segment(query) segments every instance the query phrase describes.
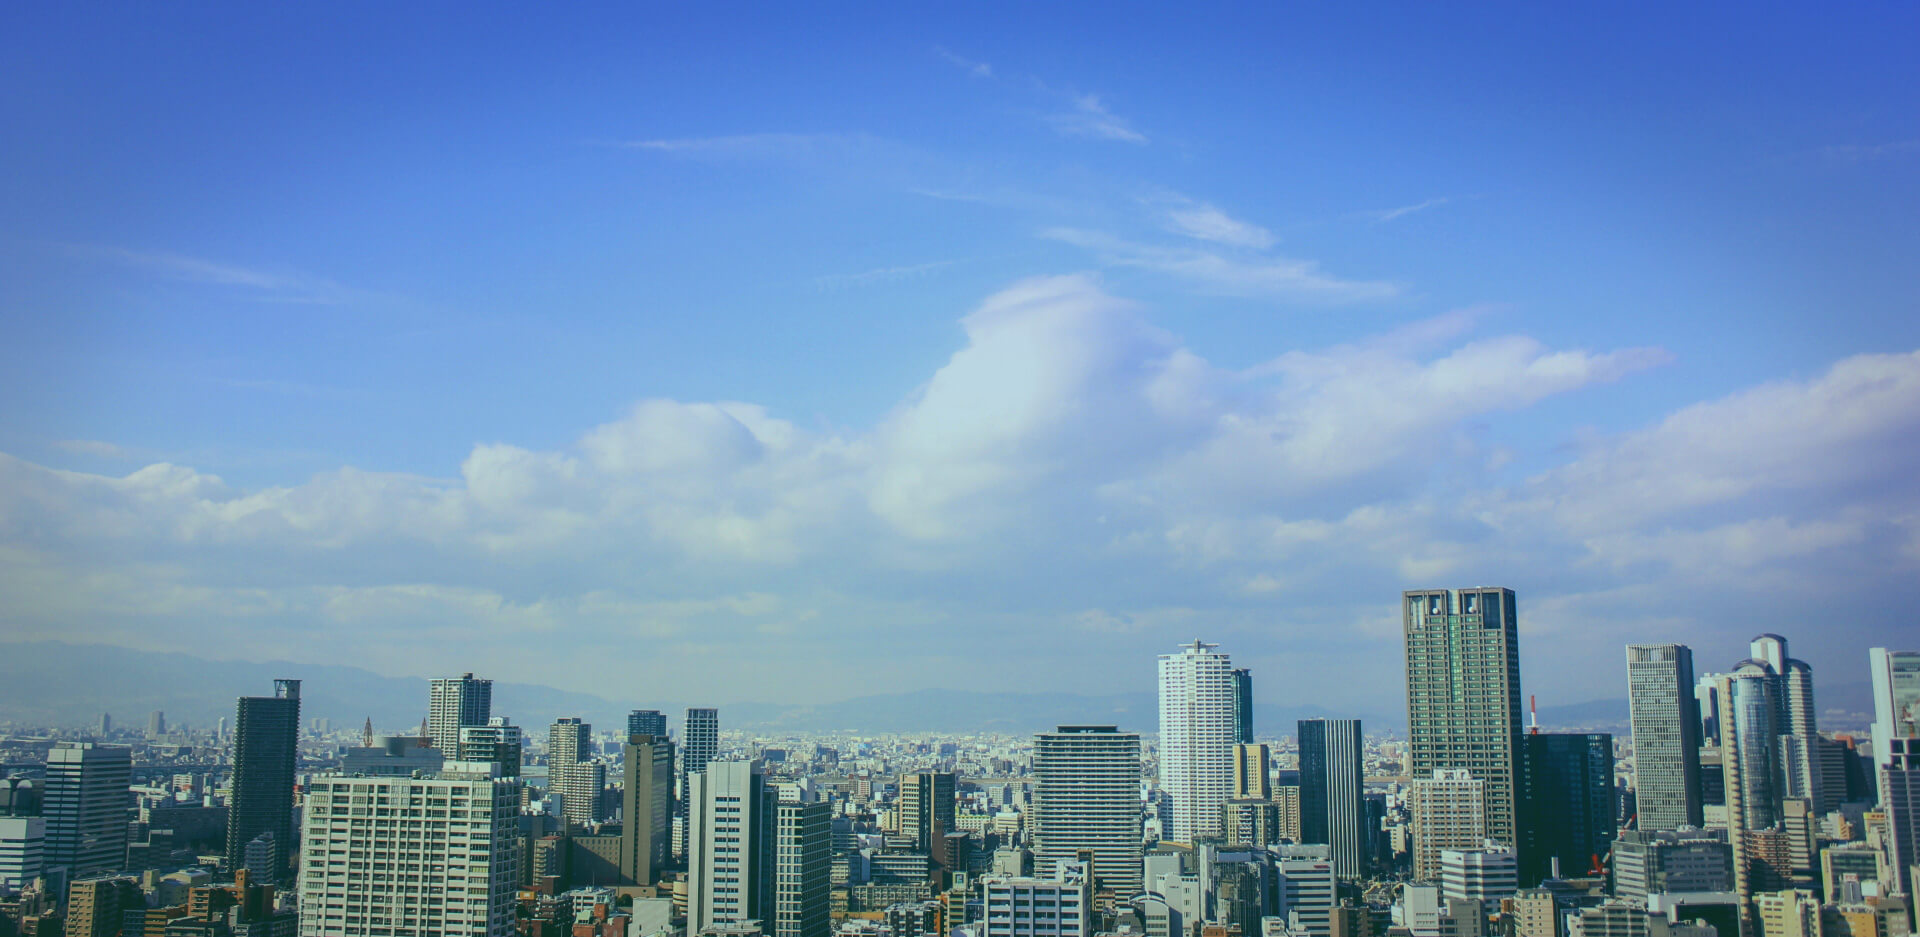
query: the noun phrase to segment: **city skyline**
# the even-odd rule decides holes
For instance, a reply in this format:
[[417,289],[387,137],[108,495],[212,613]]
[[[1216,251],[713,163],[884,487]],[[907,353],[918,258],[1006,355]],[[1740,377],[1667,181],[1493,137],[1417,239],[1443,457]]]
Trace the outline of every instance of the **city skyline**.
[[[626,655],[545,656],[540,647],[647,647],[649,685],[687,701],[724,675],[766,697],[805,703],[947,683],[960,660],[946,633],[1027,647],[982,680],[1090,692],[1141,655],[1203,629],[1275,688],[1349,709],[1395,676],[1396,615],[1376,597],[1434,582],[1502,582],[1524,593],[1532,678],[1585,700],[1618,695],[1586,662],[1681,631],[1707,661],[1751,635],[1820,619],[1830,631],[1802,653],[1816,670],[1847,670],[1915,605],[1920,333],[1904,268],[1920,244],[1917,161],[1910,7],[1804,20],[1783,10],[1742,10],[1737,43],[1710,9],[1662,15],[1659,30],[1611,12],[1245,10],[1219,30],[1167,9],[1091,24],[1065,8],[1023,11],[1032,30],[998,30],[961,10],[866,10],[861,30],[807,21],[778,36],[699,9],[660,23],[632,11],[446,22],[422,10],[140,9],[105,18],[45,7],[6,11],[9,59],[44,97],[0,102],[0,119],[31,145],[0,153],[0,174],[21,191],[0,212],[0,577],[5,635],[160,650],[191,628],[206,654],[586,688],[611,698],[633,677]],[[884,669],[829,650],[872,641],[890,649]],[[1546,100],[1584,119],[1539,120]]]

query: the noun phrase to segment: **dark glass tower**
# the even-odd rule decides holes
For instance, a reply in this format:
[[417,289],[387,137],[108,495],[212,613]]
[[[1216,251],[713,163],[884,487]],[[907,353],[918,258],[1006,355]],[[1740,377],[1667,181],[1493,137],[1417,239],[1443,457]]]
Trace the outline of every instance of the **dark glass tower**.
[[272,697],[239,697],[232,753],[233,769],[227,828],[227,856],[230,869],[243,868],[248,844],[263,833],[272,834],[277,862],[275,877],[285,882],[298,846],[293,797],[300,718],[300,680],[277,679]]
[[1360,720],[1299,720],[1301,838],[1304,843],[1329,845],[1336,874],[1344,878],[1359,877],[1369,861],[1365,827],[1361,729]]
[[663,713],[653,710],[633,710],[628,714],[627,725],[628,735],[648,735],[660,740],[668,737],[667,720]]
[[1534,734],[1525,736],[1522,761],[1521,834],[1518,857],[1521,887],[1532,887],[1551,874],[1553,863],[1557,858],[1563,878],[1583,875],[1609,851],[1618,831],[1612,735],[1604,733],[1587,734]]
[[1250,670],[1245,668],[1231,670],[1234,695],[1235,730],[1234,742],[1240,744],[1253,744],[1253,696]]
[[1436,769],[1462,769],[1485,783],[1486,836],[1505,845],[1517,845],[1517,799],[1521,726],[1521,693],[1515,594],[1511,589],[1487,587],[1470,589],[1409,591],[1403,594],[1410,737],[1410,771],[1414,780],[1429,778]]

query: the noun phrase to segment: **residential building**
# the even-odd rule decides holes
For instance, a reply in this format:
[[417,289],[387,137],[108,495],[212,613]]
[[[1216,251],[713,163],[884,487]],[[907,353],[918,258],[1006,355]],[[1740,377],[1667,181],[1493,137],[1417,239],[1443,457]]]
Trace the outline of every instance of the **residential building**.
[[690,933],[718,925],[738,925],[756,922],[765,929],[774,912],[774,883],[775,795],[759,762],[709,761],[704,771],[691,777],[688,811],[688,929]]
[[592,745],[592,728],[579,717],[558,718],[550,727],[547,757],[549,769],[549,790],[560,795],[562,815],[569,825],[587,825],[597,820],[600,792],[604,785],[604,766],[591,761]]
[[1691,649],[1680,644],[1640,644],[1627,646],[1630,717],[1634,758],[1636,806],[1640,830],[1670,830],[1703,825],[1698,753],[1701,743],[1701,726]]
[[461,728],[471,726],[486,726],[491,716],[492,680],[478,679],[469,672],[455,678],[439,678],[431,681],[428,720],[428,734],[433,746],[452,758],[460,758]]
[[1160,716],[1159,731],[1159,759],[1160,787],[1171,799],[1172,813],[1166,839],[1188,843],[1221,837],[1221,808],[1232,790],[1232,757],[1237,733],[1236,682],[1229,656],[1214,649],[1218,646],[1195,641],[1176,654],[1163,655],[1158,659]]
[[988,876],[981,881],[984,898],[984,937],[1093,937],[1094,919],[1092,877],[1084,866],[1076,863],[1061,863],[1054,875],[1046,878]]
[[1413,880],[1417,882],[1436,882],[1441,869],[1441,851],[1449,849],[1477,849],[1489,842],[1486,802],[1488,783],[1464,768],[1434,770],[1429,777],[1414,779],[1411,785]]
[[304,937],[507,937],[514,934],[515,890],[520,880],[518,822],[521,788],[518,778],[497,777],[493,763],[453,761],[435,775],[420,777],[365,777],[323,776],[313,780],[305,802],[305,834],[301,866],[299,932]]
[[1066,865],[1090,854],[1093,862],[1085,877],[1127,899],[1141,891],[1143,833],[1140,806],[1141,759],[1139,735],[1104,726],[1059,726],[1054,732],[1036,734],[1033,761],[1034,792],[1031,823],[1036,873],[1052,879]]
[[458,735],[458,761],[484,762],[498,764],[501,777],[519,777],[523,761],[524,741],[521,727],[512,725],[506,717],[490,716],[485,725],[461,726]]
[[699,774],[716,755],[718,750],[719,726],[718,710],[711,708],[689,708],[686,712],[684,727],[682,756],[683,762],[682,773],[688,777]]
[[945,835],[954,829],[955,807],[955,774],[942,772],[922,772],[902,775],[899,779],[898,816],[900,833],[913,837],[914,847],[930,854],[936,851]]
[[134,879],[121,877],[102,877],[74,880],[68,887],[64,937],[118,937],[122,934],[124,914],[128,911],[144,911],[146,906],[143,893]]
[[1271,759],[1270,747],[1265,744],[1241,743],[1235,745],[1233,751],[1233,778],[1231,798],[1269,800],[1273,797],[1270,773]]
[[1486,587],[1470,589],[1409,591],[1403,594],[1409,717],[1409,771],[1415,779],[1428,777],[1436,770],[1462,770],[1485,782],[1485,836],[1510,845],[1517,842],[1521,692],[1515,595],[1509,588]]
[[42,813],[44,821],[44,869],[65,868],[73,878],[104,871],[118,871],[125,860],[130,816],[131,750],[95,742],[56,742],[48,752]]

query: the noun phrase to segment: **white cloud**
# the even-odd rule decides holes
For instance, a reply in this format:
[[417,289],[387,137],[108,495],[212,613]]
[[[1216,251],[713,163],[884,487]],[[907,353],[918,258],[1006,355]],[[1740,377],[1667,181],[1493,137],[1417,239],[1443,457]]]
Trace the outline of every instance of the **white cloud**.
[[987,62],[968,59],[952,52],[941,46],[935,46],[934,51],[936,55],[951,64],[963,70],[975,78],[990,79],[994,77],[993,67]]
[[1229,256],[1202,249],[1186,247],[1163,247],[1133,242],[1101,232],[1058,226],[1041,232],[1041,236],[1087,249],[1109,265],[1142,268],[1180,278],[1216,292],[1233,295],[1274,296],[1303,301],[1334,303],[1380,300],[1395,296],[1400,290],[1391,283],[1346,280],[1323,273],[1316,262],[1269,256]]
[[1185,236],[1235,247],[1262,249],[1272,247],[1274,236],[1262,227],[1232,218],[1212,205],[1198,204],[1171,209],[1167,214],[1170,231]]
[[1388,222],[1411,214],[1447,204],[1452,200],[1447,197],[1438,197],[1395,208],[1369,211],[1361,214],[1378,223]]
[[1149,142],[1147,137],[1133,128],[1126,120],[1112,113],[1096,94],[1068,94],[1070,110],[1049,115],[1045,118],[1058,132],[1064,135],[1144,145]]

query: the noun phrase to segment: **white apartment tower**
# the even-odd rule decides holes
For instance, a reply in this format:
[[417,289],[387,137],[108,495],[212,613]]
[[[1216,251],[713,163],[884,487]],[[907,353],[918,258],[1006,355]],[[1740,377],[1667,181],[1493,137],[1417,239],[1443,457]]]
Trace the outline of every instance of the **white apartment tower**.
[[1176,653],[1159,657],[1160,744],[1159,749],[1160,786],[1172,803],[1172,819],[1167,839],[1186,843],[1222,835],[1222,807],[1232,792],[1233,750],[1236,743],[1236,684],[1229,655],[1215,651],[1217,646],[1196,641]]
[[1094,866],[1090,871],[1102,888],[1112,888],[1123,900],[1139,893],[1142,882],[1142,825],[1140,803],[1141,756],[1139,735],[1120,732],[1113,726],[1060,726],[1056,731],[1035,736],[1033,826],[1035,871],[1046,878],[1088,853]]
[[495,777],[490,763],[449,761],[435,777],[321,777],[314,780],[306,798],[300,882],[300,934],[304,937],[508,937],[514,933],[515,890],[519,879],[518,821],[520,790],[518,779]]
[[692,934],[719,925],[739,925],[757,921],[766,933],[773,931],[774,891],[772,882],[776,800],[761,766],[755,762],[709,761],[703,772],[690,776],[690,796],[688,804],[688,879],[687,930]]
[[596,819],[600,790],[604,786],[605,766],[591,761],[592,743],[591,725],[576,717],[563,717],[551,724],[547,754],[550,789],[560,793],[562,815],[567,823],[585,825]]
[[457,760],[462,757],[459,750],[461,727],[486,726],[491,715],[491,700],[492,680],[478,679],[469,671],[458,678],[439,678],[431,681],[428,721],[428,734],[434,747],[450,760]]

